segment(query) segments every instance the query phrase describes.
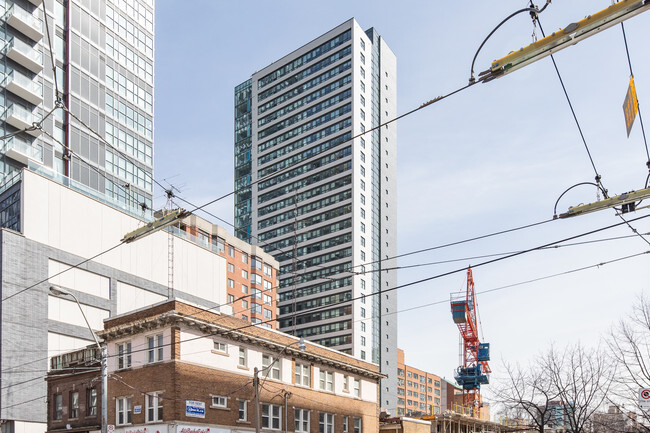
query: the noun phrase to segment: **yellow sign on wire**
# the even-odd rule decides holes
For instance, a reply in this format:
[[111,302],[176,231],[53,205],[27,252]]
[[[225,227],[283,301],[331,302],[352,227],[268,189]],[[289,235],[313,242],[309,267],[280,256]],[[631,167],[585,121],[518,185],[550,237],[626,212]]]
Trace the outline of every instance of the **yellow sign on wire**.
[[633,76],[630,77],[630,82],[623,106],[624,114],[626,123],[627,131],[627,135],[629,139],[629,137],[634,121],[638,112],[638,102],[634,83]]

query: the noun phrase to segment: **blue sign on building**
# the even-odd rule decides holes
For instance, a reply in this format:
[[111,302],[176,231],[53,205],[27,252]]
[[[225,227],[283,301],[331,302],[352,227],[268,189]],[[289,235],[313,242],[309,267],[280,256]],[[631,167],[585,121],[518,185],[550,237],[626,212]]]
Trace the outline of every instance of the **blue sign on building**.
[[199,401],[190,400],[186,400],[186,416],[188,417],[205,418],[205,402]]

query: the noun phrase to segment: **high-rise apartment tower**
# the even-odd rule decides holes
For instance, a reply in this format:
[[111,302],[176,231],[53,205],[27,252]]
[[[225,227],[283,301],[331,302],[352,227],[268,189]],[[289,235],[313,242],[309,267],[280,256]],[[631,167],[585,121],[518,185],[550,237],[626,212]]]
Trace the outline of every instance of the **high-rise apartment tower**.
[[380,406],[389,409],[396,409],[397,367],[396,296],[394,292],[380,292],[396,286],[395,271],[383,270],[394,266],[396,251],[396,128],[394,123],[378,127],[396,115],[396,58],[381,36],[372,28],[365,32],[353,18],[259,71],[235,89],[235,223],[237,236],[262,247],[280,262],[279,291],[280,329],[378,364],[388,377],[382,382]]
[[[12,135],[0,143],[0,184],[6,183],[26,165],[41,166],[89,187],[90,193],[97,192],[119,200],[128,207],[136,207],[143,203],[152,208],[154,56],[154,0],[114,0],[100,1],[82,0],[0,0],[2,15],[0,34],[2,49],[0,64],[3,80],[0,86],[0,136]],[[57,99],[69,109],[70,114],[61,108],[54,109]],[[43,130],[23,130],[41,122]],[[97,137],[96,133],[112,144],[113,149]],[[44,22],[44,2],[48,20]]]

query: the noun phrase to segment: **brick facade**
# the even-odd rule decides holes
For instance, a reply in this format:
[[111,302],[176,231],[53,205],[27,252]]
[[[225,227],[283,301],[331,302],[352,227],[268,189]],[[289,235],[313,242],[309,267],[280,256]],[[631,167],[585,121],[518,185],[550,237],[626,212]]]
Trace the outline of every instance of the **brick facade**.
[[[295,431],[296,409],[309,414],[309,433],[319,433],[321,413],[325,420],[333,421],[333,432],[343,432],[345,422],[349,433],[376,432],[379,427],[378,383],[381,377],[378,366],[308,342],[303,352],[297,345],[300,341],[283,333],[247,323],[228,315],[223,315],[172,300],[139,311],[105,320],[105,330],[99,334],[105,340],[109,350],[108,423],[114,424],[116,433],[207,433],[255,430],[255,419],[253,373],[256,367],[260,369],[260,401],[262,406],[271,405],[271,413],[279,417],[265,417],[260,409],[262,431]],[[48,400],[54,402],[56,393],[66,395],[73,389],[85,390],[90,382],[97,385],[99,401],[101,393],[98,372],[58,375],[69,370],[52,371],[48,380]],[[48,408],[48,432],[64,431],[68,423],[74,432],[98,430],[100,416],[86,417],[83,406],[77,419],[53,419],[54,406]],[[144,336],[152,334],[166,336],[163,360],[148,362],[149,351],[159,349],[142,343]],[[128,366],[115,370],[116,344],[129,340],[132,344]],[[188,401],[204,402],[204,417],[191,417],[186,413]],[[296,363],[307,366],[310,378],[309,385],[296,384]],[[263,356],[278,357],[278,361],[269,365],[281,371],[277,378],[273,378],[272,369],[263,367]],[[320,373],[332,373],[332,391],[320,389],[328,381]],[[227,343],[223,351],[212,349],[212,340]],[[118,411],[119,402],[130,407],[130,415]],[[246,363],[240,357],[242,348],[246,348]],[[263,428],[265,422],[274,423],[271,428]],[[70,404],[64,399],[64,413]]]

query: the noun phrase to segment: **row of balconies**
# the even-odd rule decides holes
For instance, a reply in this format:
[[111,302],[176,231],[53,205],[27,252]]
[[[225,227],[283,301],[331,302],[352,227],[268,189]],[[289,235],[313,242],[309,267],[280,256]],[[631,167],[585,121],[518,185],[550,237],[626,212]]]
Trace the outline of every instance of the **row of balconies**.
[[[7,101],[4,112],[0,120],[19,129],[30,127],[35,122],[39,120],[28,104],[37,106],[43,103],[43,84],[20,71],[6,67],[2,83],[0,85],[29,104]],[[2,49],[2,54],[33,73],[38,75],[43,69],[43,55],[37,47],[5,32],[4,45]],[[10,5],[2,18],[10,28],[38,43],[43,37],[43,23],[39,18],[16,3]],[[5,155],[24,164],[31,160],[43,162],[43,151],[41,147],[34,147],[29,139],[18,136],[14,136],[5,140],[0,151]],[[40,6],[43,0],[28,0],[36,6]],[[35,137],[41,134],[39,130],[26,132]]]

